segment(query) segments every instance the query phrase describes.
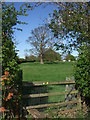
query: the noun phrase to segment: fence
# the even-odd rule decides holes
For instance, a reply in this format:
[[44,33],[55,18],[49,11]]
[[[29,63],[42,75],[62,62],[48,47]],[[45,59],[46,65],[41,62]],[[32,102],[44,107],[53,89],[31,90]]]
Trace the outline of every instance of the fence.
[[[23,82],[23,87],[29,88],[27,87],[29,87],[33,90],[34,87],[38,87],[36,88],[42,87],[42,91],[45,86],[45,90],[47,86],[54,85],[62,85],[60,86],[64,85],[66,86],[65,90],[66,88],[66,90],[61,92],[62,91],[58,92],[55,92],[49,93],[46,91],[43,92],[45,93],[38,92],[35,94],[36,93],[32,94],[34,93],[30,94],[32,93],[26,95],[25,93],[23,96],[24,102],[25,100],[30,98],[30,100],[31,102],[31,99],[36,98],[34,99],[38,98],[42,98],[52,96],[64,95],[65,97],[64,101],[52,103],[47,103],[47,99],[45,103],[44,104],[42,99],[41,102],[43,103],[39,103],[34,105],[30,104],[32,105],[27,105],[25,106],[27,111],[35,118],[44,118],[46,117],[45,114],[41,114],[41,112],[39,112],[39,109],[47,108],[52,107],[63,107],[64,109],[60,111],[58,111],[62,114],[64,114],[66,112],[73,112],[79,110],[81,110],[81,99],[77,90],[75,90],[74,84],[75,86],[75,82],[73,79],[72,81],[58,82]],[[67,84],[68,86],[68,87],[73,86],[73,89],[71,89],[67,90],[67,88]],[[39,89],[35,90],[38,91],[38,90]],[[68,110],[66,109],[67,107],[68,109]],[[72,98],[70,99],[67,98]],[[71,97],[72,96],[74,97]]]

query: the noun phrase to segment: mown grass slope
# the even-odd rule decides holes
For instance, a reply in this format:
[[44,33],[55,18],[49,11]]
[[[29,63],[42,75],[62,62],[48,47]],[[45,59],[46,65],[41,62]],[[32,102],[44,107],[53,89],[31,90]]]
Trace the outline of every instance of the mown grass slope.
[[73,63],[71,62],[59,62],[61,63],[51,64],[45,64],[41,65],[40,63],[22,63],[20,66],[23,71],[23,80],[26,81],[45,81],[43,82],[49,81],[47,82],[52,81],[63,81],[67,78],[65,77],[69,77],[73,75]]

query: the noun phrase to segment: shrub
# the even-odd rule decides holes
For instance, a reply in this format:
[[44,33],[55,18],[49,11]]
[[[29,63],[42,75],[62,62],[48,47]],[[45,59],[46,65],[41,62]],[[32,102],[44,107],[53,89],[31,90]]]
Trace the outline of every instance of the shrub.
[[88,99],[85,101],[89,102],[90,94],[90,56],[89,49],[90,51],[90,46],[88,46],[84,44],[80,47],[79,52],[79,57],[76,63],[75,68],[75,73],[74,73],[76,84],[77,89],[80,91],[81,95],[83,98]]

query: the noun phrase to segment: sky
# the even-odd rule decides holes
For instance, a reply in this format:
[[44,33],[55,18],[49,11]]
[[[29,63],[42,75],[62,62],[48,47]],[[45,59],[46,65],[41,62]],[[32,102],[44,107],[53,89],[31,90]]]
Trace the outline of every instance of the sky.
[[[39,5],[41,6],[35,8],[32,10],[27,11],[28,15],[29,16],[26,16],[18,17],[18,19],[24,22],[26,22],[29,24],[25,25],[17,25],[17,27],[22,28],[23,31],[18,31],[16,30],[14,34],[16,40],[18,44],[16,44],[16,49],[19,50],[18,55],[20,58],[24,58],[26,54],[25,50],[28,49],[30,49],[30,46],[26,41],[31,34],[30,35],[31,30],[43,24],[46,19],[49,19],[49,13],[53,13],[54,10],[58,8],[54,5],[49,5],[51,4],[47,5],[45,8],[43,5]],[[22,3],[18,2],[19,3],[14,3],[14,4],[17,10],[18,8],[19,10],[19,6],[20,7]],[[77,52],[75,50],[72,54],[75,56],[77,56]]]

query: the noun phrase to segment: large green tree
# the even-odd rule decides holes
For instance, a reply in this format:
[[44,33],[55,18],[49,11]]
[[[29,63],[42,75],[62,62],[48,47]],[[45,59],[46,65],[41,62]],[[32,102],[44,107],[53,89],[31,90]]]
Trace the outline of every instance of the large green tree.
[[[90,56],[89,52],[90,48],[90,43],[89,36],[90,32],[89,28],[90,22],[90,12],[89,10],[90,6],[89,2],[79,3],[73,3],[69,2],[71,3],[56,3],[59,9],[54,11],[54,12],[52,16],[51,22],[49,26],[52,30],[54,33],[55,37],[61,37],[61,38],[66,40],[66,44],[64,44],[64,48],[69,49],[70,52],[72,50],[70,49],[75,49],[79,50],[79,58],[76,63],[76,67],[74,77],[75,75],[76,84],[79,91],[81,92],[82,96],[90,98],[90,86],[89,88],[90,80],[90,75],[89,77],[90,72],[89,70],[90,64],[89,59],[90,61]],[[56,44],[59,48],[60,46]]]
[[59,3],[56,3],[58,7],[58,10],[55,10],[52,16],[51,23],[50,22],[49,26],[52,30],[53,31],[55,36],[58,37],[59,37],[66,40],[66,44],[65,42],[64,46],[67,50],[68,48],[70,49],[74,48],[74,49],[79,47],[82,43],[82,42],[86,42],[90,44],[89,37],[89,27],[88,27],[90,23],[89,16],[90,18],[89,13],[89,3],[70,3],[72,2],[61,3],[57,2]]
[[62,60],[61,59],[61,55],[50,48],[46,50],[43,55],[44,61],[53,62]]
[[79,53],[77,63],[76,61],[75,73],[74,75],[76,83],[77,88],[81,94],[82,97],[86,99],[85,100],[88,106],[90,107],[90,72],[90,51],[90,41],[89,39],[90,29],[89,25],[90,27],[90,2],[80,2],[76,3],[70,2],[62,3],[64,2],[58,2],[53,4],[56,4],[58,6],[58,10],[54,10],[53,15],[51,15],[51,21],[49,25],[49,26],[52,30],[53,33],[54,31],[54,36],[63,40],[64,40],[64,43],[61,45],[57,43],[55,44],[58,49],[61,47],[66,51],[72,52],[73,48],[75,50],[78,50]]

